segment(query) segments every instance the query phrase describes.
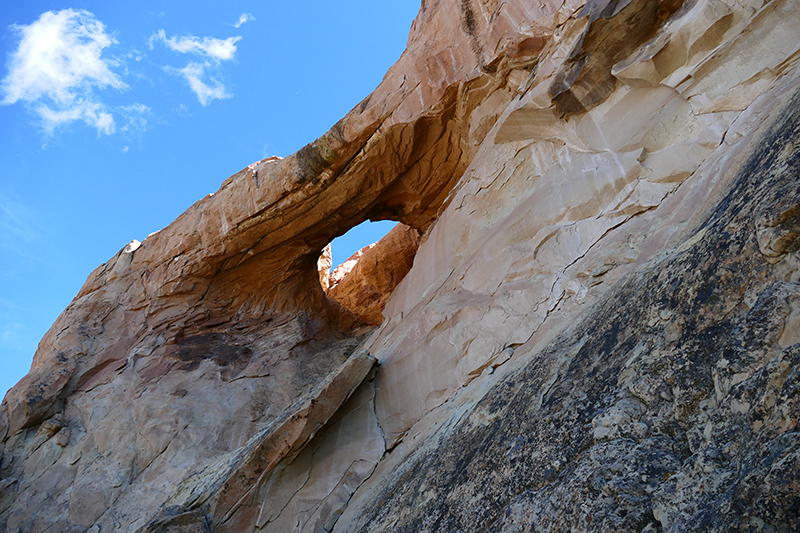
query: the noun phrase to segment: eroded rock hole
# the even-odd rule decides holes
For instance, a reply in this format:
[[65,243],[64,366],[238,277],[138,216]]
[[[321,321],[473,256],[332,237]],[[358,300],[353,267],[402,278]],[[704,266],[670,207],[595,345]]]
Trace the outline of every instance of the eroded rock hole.
[[328,297],[338,302],[369,325],[379,325],[382,320],[382,312],[390,296],[411,268],[419,245],[419,231],[404,224],[384,221],[377,223],[366,222],[352,229],[326,246],[318,262],[320,282]]

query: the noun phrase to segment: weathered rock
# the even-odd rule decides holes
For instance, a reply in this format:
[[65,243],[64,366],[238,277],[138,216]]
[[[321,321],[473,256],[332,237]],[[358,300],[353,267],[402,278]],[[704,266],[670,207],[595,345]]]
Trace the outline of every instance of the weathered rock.
[[376,326],[382,322],[382,312],[390,296],[411,268],[419,245],[419,231],[399,223],[379,242],[361,249],[330,273],[326,294],[368,324]]
[[229,531],[242,531],[255,530],[279,533],[293,530],[310,532],[331,529],[357,488],[372,472],[385,451],[384,441],[374,413],[372,401],[375,392],[370,383],[363,387],[343,406],[340,414],[296,457],[285,460],[260,482],[257,502],[258,512],[246,516],[242,512]]
[[332,261],[331,247],[329,243],[323,250],[322,253],[317,262],[317,268],[319,275],[320,284],[324,291],[328,291],[329,287],[330,269],[331,271]]
[[[800,529],[798,371],[800,332],[800,71],[800,13],[792,0],[563,0],[525,1],[425,0],[412,28],[407,50],[375,91],[324,136],[290,157],[251,164],[143,244],[133,242],[93,274],[41,343],[30,374],[6,395],[1,413],[0,528],[37,532],[52,531],[791,531]],[[366,219],[396,219],[422,235],[416,255],[409,246],[402,261],[413,266],[401,281],[368,255],[393,259],[394,236],[364,252],[347,276],[327,276],[323,250],[331,239]],[[381,363],[373,377],[369,353]]]
[[[165,500],[173,495],[184,478],[200,468],[209,471],[221,455],[241,452],[269,428],[300,408],[291,409],[298,402],[312,402],[311,414],[323,407],[327,410],[306,423],[306,415],[299,418],[309,428],[284,431],[288,445],[300,446],[318,429],[366,375],[363,356],[348,356],[358,346],[358,338],[310,342],[304,337],[302,316],[271,321],[270,334],[254,338],[246,329],[240,336],[216,333],[166,346],[150,365],[135,360],[111,381],[73,396],[63,415],[67,425],[42,445],[32,429],[14,435],[7,441],[3,463],[4,475],[24,469],[15,488],[22,494],[32,491],[29,498],[17,498],[5,517],[9,528],[37,529],[32,520],[62,516],[75,525],[109,527],[115,524],[130,524],[130,529],[154,516]],[[336,375],[352,381],[348,385],[318,388]],[[286,454],[273,446],[270,453]],[[58,484],[49,476],[58,476]]]
[[[553,333],[564,324],[551,315],[560,306],[568,316],[593,300],[598,292],[678,239],[689,221],[722,191],[720,182],[732,175],[730,165],[739,151],[753,148],[748,143],[762,123],[765,108],[757,103],[769,96],[751,93],[738,110],[707,111],[710,96],[726,94],[747,80],[746,73],[771,72],[772,95],[794,87],[800,42],[788,31],[788,20],[798,21],[789,2],[771,2],[758,11],[717,2],[695,2],[682,7],[664,26],[663,33],[632,54],[625,64],[660,56],[662,83],[616,82],[614,91],[587,112],[559,118],[550,89],[573,42],[580,41],[592,16],[571,16],[547,8],[551,15],[538,17],[538,24],[552,24],[564,41],[543,49],[534,73],[505,100],[491,96],[472,113],[497,117],[445,209],[429,232],[415,259],[415,266],[395,292],[384,312],[388,320],[371,350],[382,363],[376,407],[390,446],[417,421],[492,364],[506,348],[524,344],[538,331]],[[722,85],[699,96],[695,88],[707,86],[706,75]],[[711,26],[722,20],[736,20],[721,36]],[[637,2],[602,3],[585,7],[618,5],[623,12],[637,6]],[[699,39],[695,55],[685,52]],[[625,31],[610,34],[624,40]],[[703,40],[707,30],[717,37]]]
[[800,146],[800,90],[774,108],[775,121],[744,161],[740,161],[725,194],[701,213],[700,222],[687,228],[683,242],[646,262],[610,289],[570,327],[543,346],[534,339],[516,349],[513,359],[525,362],[495,381],[471,385],[437,421],[412,436],[418,444],[398,445],[399,458],[359,493],[337,526],[336,531],[588,531],[792,531],[800,527],[800,494],[797,490],[800,402],[800,345],[782,346],[779,339],[785,334],[800,285],[784,280],[759,251],[755,226],[761,210],[771,212],[788,202],[800,204]]
[[189,475],[163,505],[161,515],[141,531],[152,532],[175,530],[176,526],[187,527],[192,531],[209,524],[218,530],[238,531],[242,516],[254,516],[257,490],[264,479],[283,458],[293,459],[316,433],[333,415],[371,370],[375,360],[365,352],[359,352],[345,361],[342,366],[329,375],[309,394],[288,408],[276,419],[249,439],[246,444],[204,466],[201,470]]

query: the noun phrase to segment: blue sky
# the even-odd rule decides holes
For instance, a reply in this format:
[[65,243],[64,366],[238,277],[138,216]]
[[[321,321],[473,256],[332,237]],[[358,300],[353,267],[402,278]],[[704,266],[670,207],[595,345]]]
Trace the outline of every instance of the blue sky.
[[[163,228],[199,198],[217,190],[224,179],[249,164],[270,155],[287,156],[319,136],[375,88],[404,49],[410,25],[420,5],[417,0],[266,2],[244,1],[212,2],[144,1],[135,3],[0,0],[0,45],[4,62],[0,84],[0,387],[2,394],[28,371],[37,342],[81,287],[89,273],[131,241]],[[334,242],[334,263],[340,263],[359,247],[379,239],[393,224],[388,222],[360,227],[361,234]]]

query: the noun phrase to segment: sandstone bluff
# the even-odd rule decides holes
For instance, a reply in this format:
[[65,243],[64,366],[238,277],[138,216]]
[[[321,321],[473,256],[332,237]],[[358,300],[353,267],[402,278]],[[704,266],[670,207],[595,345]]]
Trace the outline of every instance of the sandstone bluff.
[[[262,160],[233,175],[160,232],[126,247],[95,271],[39,344],[30,373],[5,396],[0,414],[0,530],[11,532],[716,532],[800,532],[800,20],[796,0],[423,0],[404,53],[374,92],[321,137],[291,157]],[[392,234],[333,273],[324,250],[331,240],[366,219],[402,222]]]

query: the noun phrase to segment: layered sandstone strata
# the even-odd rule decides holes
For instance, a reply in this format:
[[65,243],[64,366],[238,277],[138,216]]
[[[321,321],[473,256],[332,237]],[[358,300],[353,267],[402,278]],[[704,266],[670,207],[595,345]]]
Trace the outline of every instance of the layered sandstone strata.
[[[412,28],[407,50],[375,91],[321,138],[289,158],[264,160],[241,170],[159,233],[128,246],[94,273],[40,344],[31,373],[5,396],[0,424],[3,449],[0,523],[10,531],[664,531],[795,530],[800,528],[799,337],[800,333],[800,72],[800,13],[792,0],[543,0],[425,0]],[[333,238],[366,219],[397,219],[421,238],[403,253],[395,239],[377,245],[382,257],[414,257],[408,275],[389,275],[365,254],[335,287],[323,288],[321,252]]]

